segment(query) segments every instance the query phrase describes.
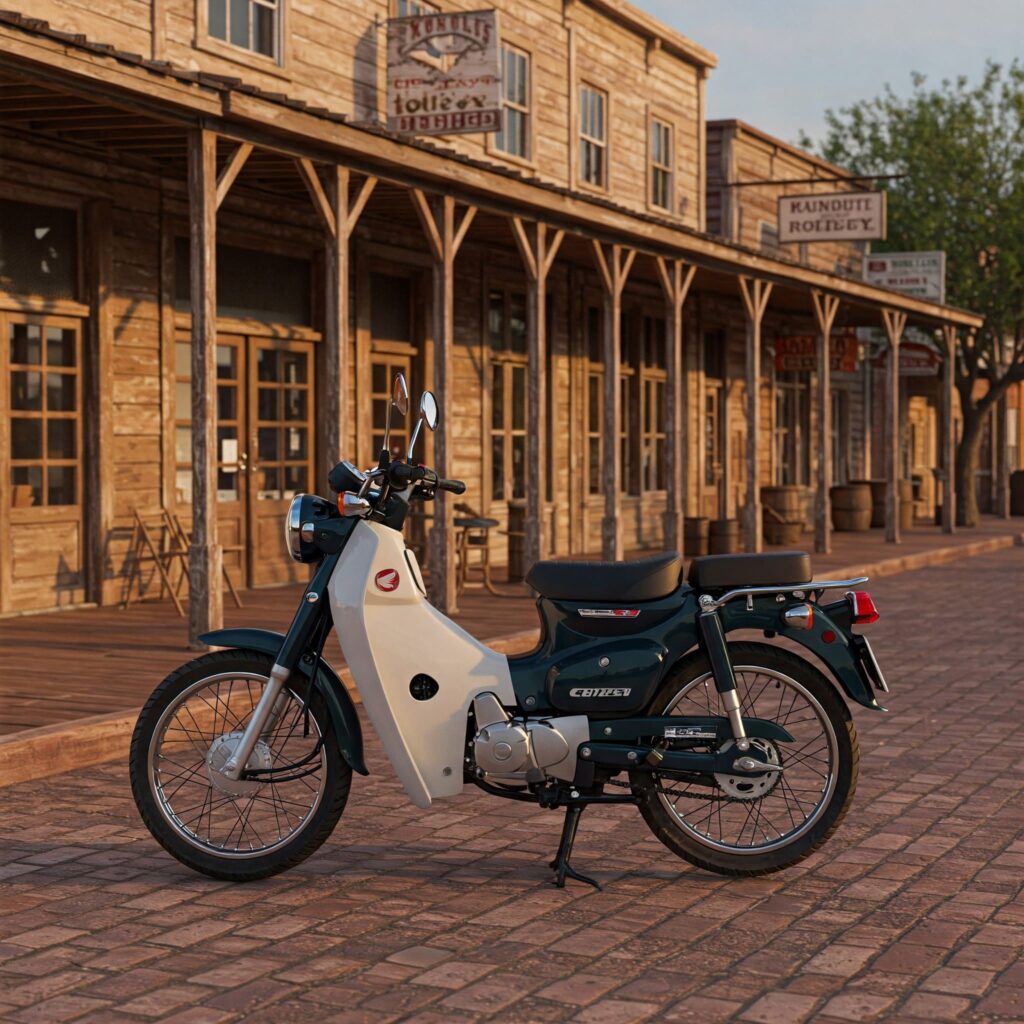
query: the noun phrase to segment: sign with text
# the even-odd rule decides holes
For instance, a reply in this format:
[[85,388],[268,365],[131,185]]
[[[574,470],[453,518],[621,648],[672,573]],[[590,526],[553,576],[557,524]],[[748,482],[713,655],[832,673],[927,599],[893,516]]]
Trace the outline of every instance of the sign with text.
[[916,252],[882,253],[865,255],[863,262],[863,278],[866,283],[896,290],[923,299],[941,303],[945,302],[946,255],[944,251],[922,251]]
[[[817,354],[818,336],[814,334],[778,336],[774,340],[775,358],[775,369],[779,372],[804,372],[817,370]],[[831,336],[831,368],[833,372],[854,372],[857,366],[859,346],[856,331],[835,332]]]
[[[920,341],[902,340],[899,346],[899,375],[910,377],[931,377],[939,374],[942,366],[942,357],[934,342],[925,339]],[[875,359],[873,365],[880,370],[887,365],[888,349],[883,349]]]
[[778,199],[778,236],[779,243],[884,239],[886,234],[886,192],[846,192],[841,193],[795,195],[783,196]]
[[388,111],[387,126],[390,130],[417,135],[440,135],[494,131],[500,127],[501,109],[500,45],[496,10],[452,14],[423,14],[389,20],[387,35]]

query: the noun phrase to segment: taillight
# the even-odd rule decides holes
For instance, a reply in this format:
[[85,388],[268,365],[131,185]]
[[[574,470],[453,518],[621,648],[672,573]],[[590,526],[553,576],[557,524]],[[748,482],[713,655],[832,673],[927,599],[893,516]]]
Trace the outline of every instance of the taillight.
[[847,593],[847,598],[850,603],[852,611],[852,623],[856,625],[863,625],[875,623],[880,618],[879,613],[870,595],[863,591],[857,591]]

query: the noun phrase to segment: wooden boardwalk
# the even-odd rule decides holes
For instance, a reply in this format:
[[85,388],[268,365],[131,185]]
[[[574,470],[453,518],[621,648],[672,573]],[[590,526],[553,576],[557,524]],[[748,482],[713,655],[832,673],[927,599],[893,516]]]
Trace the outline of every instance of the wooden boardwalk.
[[[113,606],[0,619],[0,735],[107,713],[134,709],[169,671],[192,656],[186,646],[186,625],[168,601],[134,605],[125,612]],[[836,534],[833,555],[814,558],[816,574],[820,577],[839,567],[861,565],[955,545],[964,545],[1022,530],[1024,521],[986,519],[981,527],[949,537],[929,526],[914,530],[899,547],[885,544],[880,530],[865,534]],[[525,587],[503,588],[522,597],[499,599],[476,590],[465,593],[457,622],[483,640],[519,633],[536,627],[536,613]],[[286,629],[298,601],[301,588],[295,586],[243,591],[244,609],[238,609],[228,600],[225,607],[226,625]],[[335,665],[341,660],[335,639],[331,639],[326,653]]]

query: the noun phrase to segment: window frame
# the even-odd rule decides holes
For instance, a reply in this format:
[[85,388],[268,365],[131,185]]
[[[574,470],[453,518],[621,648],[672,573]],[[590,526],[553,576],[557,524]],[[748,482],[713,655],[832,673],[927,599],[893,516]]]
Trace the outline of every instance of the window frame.
[[[526,292],[505,283],[490,282],[484,290],[484,337],[487,354],[487,397],[484,426],[487,441],[485,451],[487,456],[486,491],[488,505],[516,500],[525,500],[527,483],[527,456],[529,419],[528,340],[522,352],[513,350],[511,343],[511,318],[509,311],[513,296],[521,298],[525,325],[527,302]],[[502,346],[499,350],[493,345],[490,318],[493,298],[500,295],[502,304]],[[513,398],[517,373],[522,375],[523,383],[522,427],[515,427],[515,408]],[[521,493],[517,495],[513,453],[516,438],[522,438],[523,455]],[[494,456],[495,441],[499,436],[502,442],[501,493],[496,493]],[[502,391],[502,425],[496,426],[494,420],[494,399],[496,379],[500,375]]]
[[[584,305],[582,369],[585,378],[583,419],[584,455],[583,462],[584,474],[583,499],[599,498],[603,493],[604,435],[603,429],[604,407],[604,377],[605,369],[603,359],[592,359],[591,321],[596,324],[596,353],[603,356],[602,335],[603,312],[600,303],[588,300]],[[596,449],[596,473],[591,472],[591,450]],[[596,427],[592,425],[592,412],[596,407]],[[597,386],[592,397],[591,391],[595,381]]]
[[[291,63],[291,44],[287,0],[274,0],[277,16],[275,30],[275,55],[271,57],[258,51],[243,47],[212,34],[210,30],[209,8],[210,0],[195,0],[195,35],[193,41],[193,48],[261,72],[281,78],[290,78],[289,70]],[[247,0],[250,8],[255,4],[259,6],[271,6],[264,0]],[[231,0],[225,0],[227,6]]]
[[[576,147],[576,183],[579,187],[605,193],[610,190],[610,151],[611,99],[609,90],[600,87],[585,79],[581,79],[577,84],[576,93],[576,138],[573,142]],[[583,116],[583,99],[584,89],[602,99],[602,134],[599,138],[584,131]],[[583,176],[584,162],[583,156],[586,146],[592,146],[599,150],[601,156],[600,181],[594,181]]]
[[[640,311],[639,366],[639,401],[638,405],[639,427],[637,434],[639,441],[639,456],[637,464],[637,473],[640,494],[667,494],[668,479],[666,457],[668,426],[666,421],[668,372],[665,363],[665,351],[664,340],[666,327],[665,318],[645,309]],[[661,356],[649,361],[649,348]],[[664,486],[656,486],[660,475]],[[653,448],[653,458],[648,462],[648,456]]]
[[[501,58],[502,90],[501,107],[502,129],[485,133],[485,151],[497,158],[532,168],[536,167],[535,151],[536,147],[534,110],[535,104],[533,52],[515,39],[503,35],[501,42]],[[521,106],[506,99],[505,92],[504,61],[506,48],[525,59],[526,93],[526,106]],[[524,137],[526,149],[526,154],[514,153],[502,148],[497,140],[504,130],[507,109],[513,109],[524,115],[525,119]]]
[[[675,122],[658,111],[649,109],[647,119],[648,128],[647,169],[648,205],[650,209],[673,216],[677,215],[675,198],[676,178],[676,140],[677,132]],[[662,128],[667,134],[667,145],[666,162],[659,163],[655,158],[655,138]],[[655,177],[659,173],[665,176],[666,203],[662,204],[656,200]]]

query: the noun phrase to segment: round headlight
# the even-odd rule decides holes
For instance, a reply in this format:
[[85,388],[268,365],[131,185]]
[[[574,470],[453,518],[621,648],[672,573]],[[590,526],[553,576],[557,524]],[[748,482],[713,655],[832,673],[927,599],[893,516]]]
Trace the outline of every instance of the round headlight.
[[308,495],[303,494],[296,494],[291,501],[285,520],[285,534],[286,546],[292,558],[297,561],[303,562],[301,532],[303,505]]

